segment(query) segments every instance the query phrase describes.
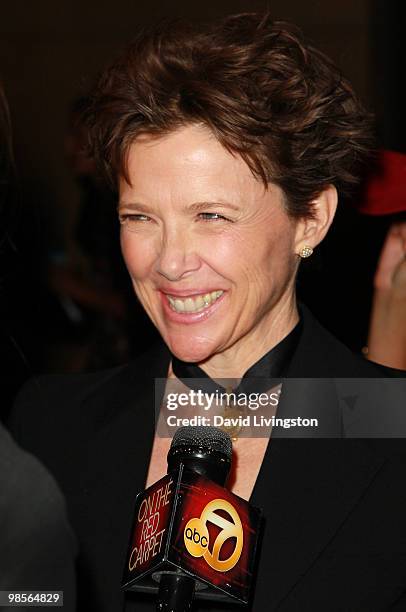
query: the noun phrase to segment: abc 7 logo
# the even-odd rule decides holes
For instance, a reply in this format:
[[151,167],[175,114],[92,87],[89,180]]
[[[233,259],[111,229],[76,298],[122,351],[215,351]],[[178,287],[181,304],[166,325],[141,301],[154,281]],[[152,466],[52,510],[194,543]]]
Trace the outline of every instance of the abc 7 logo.
[[[210,567],[221,572],[225,572],[233,568],[238,561],[241,555],[243,544],[243,533],[242,524],[239,515],[230,503],[222,499],[215,499],[208,503],[202,512],[200,518],[193,518],[188,521],[184,530],[184,539],[185,545],[189,553],[194,557],[203,557]],[[235,538],[236,542],[234,550],[229,558],[224,560],[220,560],[220,552],[223,545],[230,538]],[[209,542],[209,533],[207,527],[207,521],[216,525],[222,530],[217,536],[210,553],[208,546]],[[229,515],[231,520],[228,520],[216,513],[216,510],[223,510]]]

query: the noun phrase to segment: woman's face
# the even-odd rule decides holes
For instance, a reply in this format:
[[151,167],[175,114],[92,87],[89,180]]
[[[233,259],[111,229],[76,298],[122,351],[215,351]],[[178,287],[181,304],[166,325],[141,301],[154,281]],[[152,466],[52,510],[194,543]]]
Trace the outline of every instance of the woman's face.
[[271,184],[268,190],[254,177],[241,157],[232,155],[223,148],[207,128],[196,126],[188,126],[161,138],[141,137],[131,146],[128,162],[130,185],[121,178],[119,207],[122,251],[138,298],[172,352],[185,361],[200,362],[233,346],[237,348],[254,339],[263,342],[274,321],[294,298],[294,279],[297,266],[297,224],[286,215],[281,189]]

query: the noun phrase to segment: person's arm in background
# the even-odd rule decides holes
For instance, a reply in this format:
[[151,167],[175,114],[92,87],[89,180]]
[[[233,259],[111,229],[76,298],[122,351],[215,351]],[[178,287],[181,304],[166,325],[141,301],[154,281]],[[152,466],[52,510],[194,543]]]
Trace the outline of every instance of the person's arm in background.
[[384,243],[380,256],[374,279],[374,292],[368,342],[368,359],[390,367],[406,370],[406,221],[391,226]]

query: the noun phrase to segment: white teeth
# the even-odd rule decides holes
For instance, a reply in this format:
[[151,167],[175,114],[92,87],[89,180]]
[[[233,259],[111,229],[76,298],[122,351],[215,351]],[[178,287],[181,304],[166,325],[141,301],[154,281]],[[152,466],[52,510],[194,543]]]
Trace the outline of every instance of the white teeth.
[[179,311],[179,312],[183,312],[185,309],[184,304],[181,300],[177,299],[175,301],[171,300],[172,305],[176,308],[175,309]]
[[195,306],[194,301],[192,298],[187,298],[184,303],[184,308],[186,312],[192,312],[195,310]]
[[193,298],[189,297],[184,299],[167,296],[171,307],[177,312],[181,313],[186,312],[191,313],[198,312],[207,308],[223,294],[223,291],[219,290],[210,293],[202,294]]
[[205,304],[202,297],[200,296],[198,296],[195,300],[195,305],[198,309],[202,308]]

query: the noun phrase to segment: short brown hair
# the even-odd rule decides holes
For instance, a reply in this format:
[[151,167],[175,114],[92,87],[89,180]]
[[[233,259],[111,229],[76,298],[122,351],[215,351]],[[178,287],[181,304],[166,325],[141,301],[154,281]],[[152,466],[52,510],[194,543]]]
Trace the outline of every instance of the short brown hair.
[[285,195],[288,213],[295,218],[311,214],[311,202],[328,184],[334,184],[340,193],[346,194],[358,180],[359,166],[366,154],[370,140],[370,120],[349,83],[326,56],[305,42],[301,33],[295,26],[282,22],[272,21],[269,15],[251,13],[231,16],[199,32],[179,24],[163,24],[142,32],[126,50],[102,75],[91,97],[91,102],[86,114],[92,152],[114,183],[120,174],[127,178],[126,159],[130,145],[140,133],[164,135],[190,123],[205,124],[228,150],[241,155],[255,176],[266,184],[272,182],[280,186]]

